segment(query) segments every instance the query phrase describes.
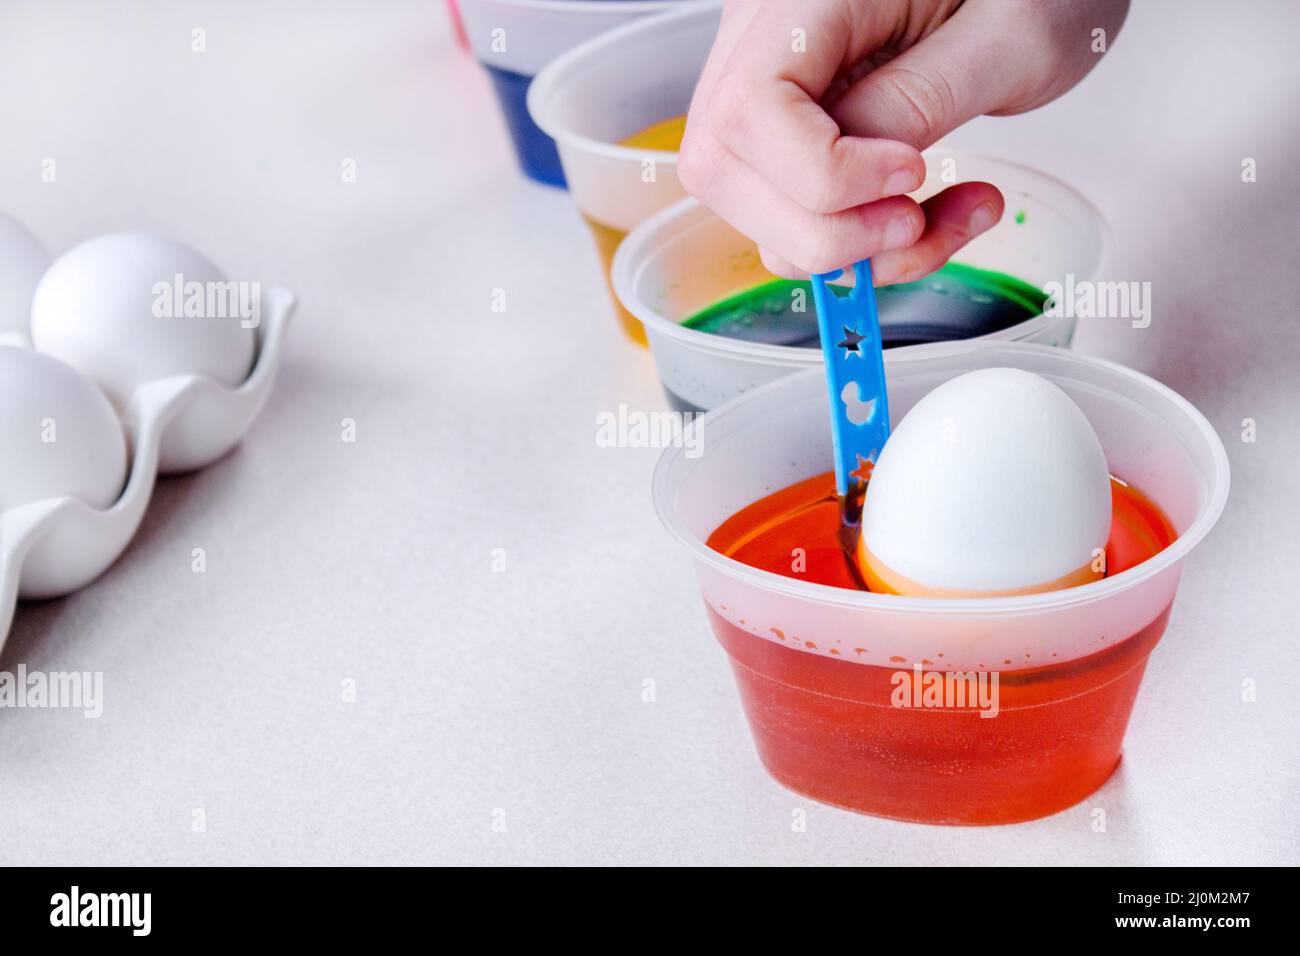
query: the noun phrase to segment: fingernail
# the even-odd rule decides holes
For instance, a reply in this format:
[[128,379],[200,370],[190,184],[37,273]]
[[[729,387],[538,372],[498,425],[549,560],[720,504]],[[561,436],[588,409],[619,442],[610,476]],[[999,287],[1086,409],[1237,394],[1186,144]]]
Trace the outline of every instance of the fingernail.
[[886,228],[884,239],[885,249],[895,249],[910,245],[913,240],[915,232],[911,219],[906,217],[899,217],[890,222]]
[[970,216],[968,225],[972,233],[981,233],[991,228],[995,225],[1000,217],[998,212],[992,203],[986,201],[977,206]]
[[909,168],[904,167],[893,172],[885,179],[884,190],[886,196],[902,195],[920,187],[920,180],[916,172]]

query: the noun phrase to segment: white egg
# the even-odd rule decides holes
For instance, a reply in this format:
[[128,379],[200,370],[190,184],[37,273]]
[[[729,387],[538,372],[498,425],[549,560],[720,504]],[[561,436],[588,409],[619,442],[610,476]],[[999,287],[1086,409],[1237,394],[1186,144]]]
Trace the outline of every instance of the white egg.
[[50,255],[41,243],[20,223],[0,212],[0,339],[11,337],[25,342],[29,335],[33,294],[42,275],[50,263]]
[[127,447],[121,423],[103,394],[75,370],[52,357],[24,348],[0,345],[0,511],[34,501],[63,496],[74,497],[95,508],[104,509],[116,502],[125,482],[127,467]]
[[948,381],[922,398],[899,423],[879,457],[867,489],[858,554],[859,563],[870,585],[898,593],[949,596],[983,592],[1024,593],[1084,583],[1097,577],[1095,549],[1106,547],[1111,522],[1111,492],[1107,462],[1100,442],[1084,414],[1063,390],[1040,376],[1019,369],[995,368],[971,372]]
[[186,315],[184,298],[173,293],[178,289],[226,289],[225,278],[211,263],[190,248],[146,234],[120,233],[100,236],[80,244],[59,257],[41,279],[32,304],[32,336],[35,347],[65,361],[99,385],[118,408],[123,408],[138,385],[175,375],[199,373],[228,388],[241,384],[249,373],[255,352],[256,330],[228,304],[235,301],[223,292],[211,311],[225,314]]

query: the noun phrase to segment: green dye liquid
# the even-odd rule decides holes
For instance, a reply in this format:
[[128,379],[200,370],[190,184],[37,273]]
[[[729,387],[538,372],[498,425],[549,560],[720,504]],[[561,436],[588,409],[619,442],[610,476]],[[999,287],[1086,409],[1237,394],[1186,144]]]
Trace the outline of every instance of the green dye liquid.
[[[879,287],[876,293],[884,347],[963,339],[1000,331],[1042,314],[1047,296],[1040,290],[1012,276],[950,262],[941,269],[920,281]],[[819,335],[810,282],[775,279],[716,303],[681,323],[686,327],[726,337],[759,343],[812,348],[819,348]]]

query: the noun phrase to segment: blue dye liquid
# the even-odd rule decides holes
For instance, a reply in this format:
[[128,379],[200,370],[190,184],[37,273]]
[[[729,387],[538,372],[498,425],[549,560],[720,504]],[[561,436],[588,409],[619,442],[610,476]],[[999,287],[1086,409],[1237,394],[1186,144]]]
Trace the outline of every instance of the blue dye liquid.
[[526,97],[532,77],[497,68],[484,64],[493,82],[521,167],[526,175],[541,183],[562,188],[566,185],[555,142],[533,122],[527,110]]

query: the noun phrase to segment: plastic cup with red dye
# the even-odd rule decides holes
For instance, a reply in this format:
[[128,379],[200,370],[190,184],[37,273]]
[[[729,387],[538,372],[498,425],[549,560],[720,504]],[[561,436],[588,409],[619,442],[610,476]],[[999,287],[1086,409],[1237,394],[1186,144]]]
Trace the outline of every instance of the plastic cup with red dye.
[[773,382],[723,405],[694,423],[699,432],[690,446],[666,450],[654,475],[654,499],[665,524],[691,554],[712,629],[729,656],[759,757],[772,776],[791,789],[828,804],[895,819],[941,824],[999,824],[1042,817],[1073,805],[1100,787],[1118,765],[1124,735],[1149,655],[1164,634],[1186,556],[1210,531],[1226,503],[1229,479],[1226,452],[1212,427],[1189,402],[1145,375],[1109,362],[1049,347],[1019,343],[962,342],[885,355],[891,410],[895,425],[918,399],[949,378],[983,367],[1016,367],[1040,374],[1062,388],[1080,406],[1098,434],[1113,475],[1132,485],[1167,522],[1169,542],[1154,555],[1090,584],[1053,592],[1001,598],[947,599],[884,595],[800,579],[797,553],[782,574],[727,557],[708,545],[718,528],[755,502],[833,469],[824,376],[816,369]]

